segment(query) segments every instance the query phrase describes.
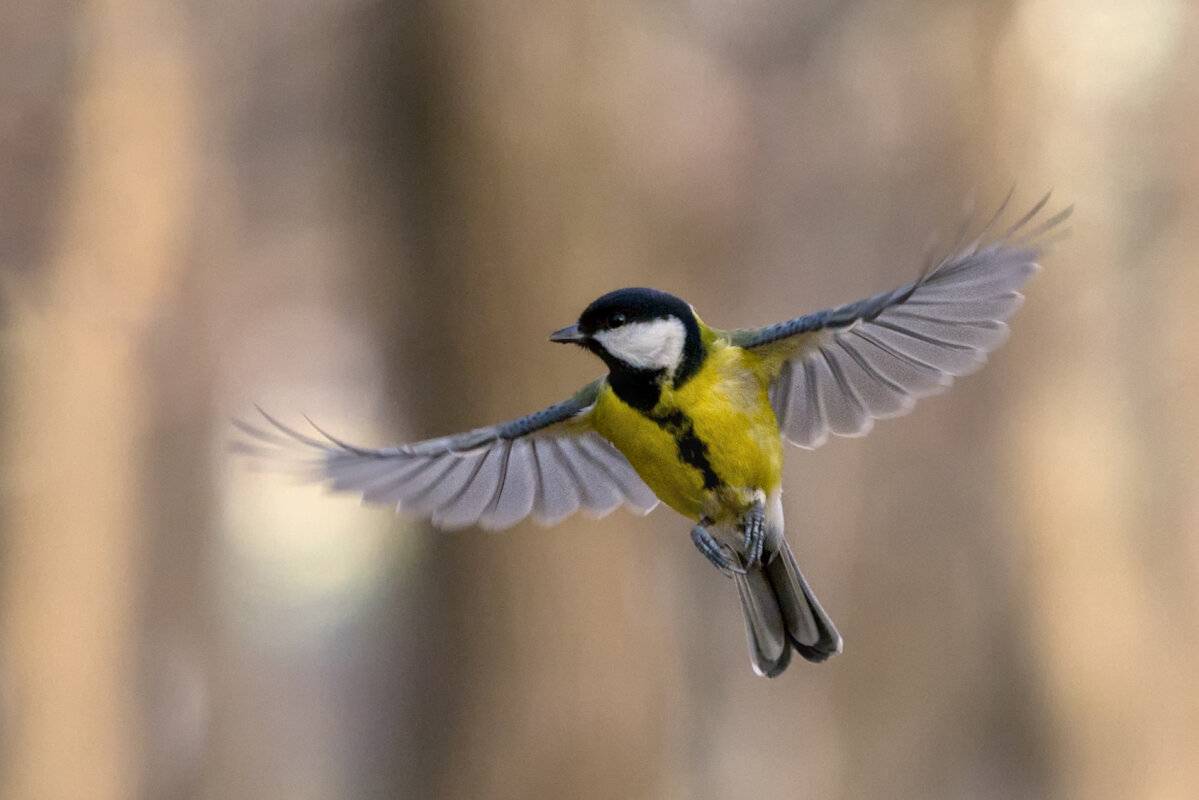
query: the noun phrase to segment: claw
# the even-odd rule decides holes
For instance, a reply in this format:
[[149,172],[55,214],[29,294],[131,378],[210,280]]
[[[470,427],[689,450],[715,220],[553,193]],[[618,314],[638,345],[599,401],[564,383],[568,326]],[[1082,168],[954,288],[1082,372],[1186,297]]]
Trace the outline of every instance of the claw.
[[717,542],[706,529],[705,524],[711,524],[711,520],[703,519],[691,530],[691,538],[698,551],[703,555],[724,574],[731,577],[731,573],[745,574],[745,570],[737,562],[728,545]]
[[747,566],[759,563],[763,553],[766,535],[765,507],[763,502],[758,498],[746,514],[743,520],[744,542],[743,542]]

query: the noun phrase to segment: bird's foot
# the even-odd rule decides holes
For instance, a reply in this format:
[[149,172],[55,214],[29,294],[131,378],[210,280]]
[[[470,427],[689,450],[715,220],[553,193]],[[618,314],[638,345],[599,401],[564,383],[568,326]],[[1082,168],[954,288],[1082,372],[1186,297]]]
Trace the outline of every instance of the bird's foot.
[[760,562],[763,553],[766,536],[765,504],[761,498],[755,500],[752,506],[743,518],[742,527],[744,538],[743,542],[746,565],[751,566]]
[[705,526],[711,524],[712,520],[704,518],[691,530],[691,538],[698,551],[703,555],[726,576],[731,577],[731,573],[744,574],[745,570],[741,568],[731,550],[727,545],[717,542],[708,531]]

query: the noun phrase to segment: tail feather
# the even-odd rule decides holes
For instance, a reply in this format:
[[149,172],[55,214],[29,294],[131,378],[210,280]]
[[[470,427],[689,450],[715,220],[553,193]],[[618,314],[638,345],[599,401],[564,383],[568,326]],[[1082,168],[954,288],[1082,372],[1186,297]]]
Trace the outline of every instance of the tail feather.
[[766,564],[765,568],[787,624],[787,629],[793,645],[804,659],[814,662],[821,662],[842,651],[842,640],[835,626],[818,601],[803,575],[789,546],[784,539],[774,557]]
[[805,659],[812,662],[822,662],[843,649],[841,637],[809,587],[785,539],[779,537],[777,551],[765,555],[766,564],[755,564],[743,575],[735,576],[745,620],[752,664],[758,674],[773,678],[783,672],[789,663],[792,647]]
[[756,566],[741,574],[733,574],[744,614],[751,661],[756,672],[763,676],[774,677],[783,672],[790,662],[791,649],[785,620],[766,571],[760,566]]

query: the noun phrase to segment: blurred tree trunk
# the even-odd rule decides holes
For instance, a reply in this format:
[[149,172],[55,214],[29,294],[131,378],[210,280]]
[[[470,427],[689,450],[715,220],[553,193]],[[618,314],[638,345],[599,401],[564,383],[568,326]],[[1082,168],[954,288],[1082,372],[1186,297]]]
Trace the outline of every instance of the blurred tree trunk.
[[[366,301],[382,322],[383,342],[397,342],[390,381],[412,410],[422,435],[442,434],[522,414],[564,398],[600,367],[546,342],[548,332],[574,318],[589,295],[578,284],[607,286],[613,278],[591,270],[639,268],[611,252],[628,242],[604,237],[604,225],[620,215],[618,193],[600,176],[606,160],[588,126],[594,75],[547,59],[578,34],[586,10],[569,4],[542,3],[520,11],[479,2],[418,3],[400,18],[381,11],[393,26],[376,63],[387,78],[360,107],[375,112],[375,148],[392,156],[391,212],[401,220],[411,259],[402,277],[383,258],[369,278]],[[604,524],[575,521],[554,532],[528,525],[492,537],[484,533],[432,534],[420,568],[420,594],[395,581],[395,608],[383,617],[397,664],[419,646],[418,672],[394,671],[383,696],[409,694],[416,702],[415,772],[394,771],[391,793],[406,796],[525,798],[554,796],[631,798],[651,796],[663,775],[658,721],[667,691],[654,664],[675,656],[662,648],[655,625],[627,627],[628,616],[609,614],[606,607],[627,608],[627,583],[648,578],[654,545],[627,532],[645,525],[618,512]],[[407,616],[417,622],[414,631],[386,622]],[[589,61],[590,54],[574,54],[566,61]],[[574,358],[570,372],[557,366]]]
[[[1196,461],[1195,306],[1199,293],[1193,266],[1199,212],[1194,199],[1196,109],[1199,105],[1195,49],[1174,38],[1178,5],[1159,1],[1121,7],[1106,24],[1121,26],[1122,37],[1090,37],[1072,21],[1048,27],[1030,17],[1017,19],[1010,57],[1029,72],[1002,87],[1032,113],[1005,121],[1007,134],[1025,143],[1024,158],[1062,176],[1075,194],[1074,235],[1048,256],[1035,290],[1059,299],[1052,305],[1037,303],[1024,321],[1037,344],[1018,365],[1023,391],[1013,398],[1013,435],[1007,442],[1023,537],[1019,545],[1026,580],[1028,637],[1034,644],[1055,759],[1054,788],[1060,797],[1169,799],[1194,796],[1199,779],[1195,748],[1199,725],[1199,597],[1196,591]],[[1155,35],[1141,52],[1125,49],[1129,37]],[[1088,56],[1106,69],[1082,66]],[[1085,136],[1078,136],[1082,119],[1089,120]]]
[[188,233],[192,147],[192,94],[186,44],[172,7],[152,2],[110,0],[80,4],[77,22],[88,44],[77,51],[67,133],[60,153],[62,182],[44,269],[30,276],[11,309],[5,363],[6,544],[4,563],[4,655],[12,683],[11,725],[5,728],[6,758],[1,795],[32,800],[74,797],[122,800],[138,796],[141,772],[137,689],[143,509],[140,467],[147,408],[143,350],[164,294],[170,290]]

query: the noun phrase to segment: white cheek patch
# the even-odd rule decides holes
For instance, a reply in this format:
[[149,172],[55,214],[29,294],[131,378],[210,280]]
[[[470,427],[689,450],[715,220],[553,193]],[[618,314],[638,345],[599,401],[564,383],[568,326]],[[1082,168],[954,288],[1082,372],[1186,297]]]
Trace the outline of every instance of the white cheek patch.
[[635,322],[616,328],[595,333],[594,337],[608,353],[630,366],[641,369],[664,369],[670,371],[676,369],[681,361],[686,335],[683,323],[676,318],[670,317],[644,322]]

